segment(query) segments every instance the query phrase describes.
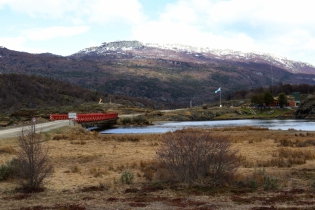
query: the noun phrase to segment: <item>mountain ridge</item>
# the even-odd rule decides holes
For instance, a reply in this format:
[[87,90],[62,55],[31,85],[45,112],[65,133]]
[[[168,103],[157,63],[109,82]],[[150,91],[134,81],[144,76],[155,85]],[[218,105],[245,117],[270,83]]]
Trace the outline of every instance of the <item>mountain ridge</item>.
[[[268,87],[273,84],[315,84],[315,74],[293,73],[281,67],[253,60],[230,60],[219,59],[211,55],[182,50],[178,51],[146,46],[137,41],[125,41],[121,42],[104,43],[99,47],[84,49],[79,52],[69,56],[61,56],[48,53],[38,54],[33,54],[15,51],[0,47],[0,74],[14,73],[19,74],[35,75],[62,80],[95,91],[104,92],[110,95],[117,95],[143,99],[151,101],[152,103],[159,102],[168,107],[181,107],[189,105],[189,101],[193,100],[195,104],[200,104],[217,101],[219,96],[214,91],[222,87],[222,99],[235,91],[246,90],[261,87]],[[232,98],[241,98],[248,97],[243,94]]]
[[226,49],[213,49],[206,47],[195,47],[186,45],[176,44],[165,44],[163,45],[151,43],[142,43],[138,41],[118,41],[114,42],[106,42],[102,43],[102,45],[94,47],[86,48],[69,56],[73,56],[85,54],[90,55],[92,54],[103,55],[111,51],[122,51],[143,50],[146,48],[154,48],[173,51],[182,53],[191,54],[197,57],[201,56],[210,59],[240,61],[245,62],[266,63],[277,67],[282,68],[292,73],[315,74],[315,66],[312,65],[306,62],[296,61],[288,59],[286,57],[274,55],[273,54],[256,52],[250,52],[246,53],[244,52]]

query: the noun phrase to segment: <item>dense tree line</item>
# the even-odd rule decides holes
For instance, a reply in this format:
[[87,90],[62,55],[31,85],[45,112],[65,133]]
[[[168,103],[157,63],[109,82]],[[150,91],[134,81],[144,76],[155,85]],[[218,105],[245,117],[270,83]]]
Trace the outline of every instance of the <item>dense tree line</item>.
[[313,94],[315,91],[315,85],[303,84],[294,84],[296,85],[288,84],[284,84],[280,82],[276,85],[270,86],[266,88],[262,87],[254,88],[247,90],[240,90],[229,93],[225,96],[227,100],[246,99],[250,99],[253,95],[259,95],[259,94],[263,95],[267,92],[271,93],[272,96],[277,96],[281,93],[283,93],[287,95],[291,95],[293,91],[294,92],[299,92],[302,94]]
[[[261,106],[267,106],[271,105],[274,101],[274,97],[272,95],[269,91],[264,92],[266,93],[261,93],[252,95],[251,99],[251,103],[254,104]],[[283,106],[287,104],[287,95],[283,92],[282,92],[278,94],[278,102],[280,107],[283,108]]]

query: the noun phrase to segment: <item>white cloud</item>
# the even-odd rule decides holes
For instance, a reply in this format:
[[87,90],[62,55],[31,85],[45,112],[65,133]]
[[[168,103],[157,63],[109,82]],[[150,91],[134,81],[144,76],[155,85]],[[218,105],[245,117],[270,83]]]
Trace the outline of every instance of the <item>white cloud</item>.
[[120,21],[132,24],[136,23],[141,22],[144,17],[141,12],[142,7],[138,0],[111,0],[107,1],[96,1],[92,4],[90,4],[90,8],[86,11],[90,21],[93,22],[101,23],[116,22],[120,22]]
[[22,47],[26,40],[24,37],[18,37],[14,38],[8,37],[1,38],[0,36],[0,46],[6,47],[6,48],[18,50],[16,49],[21,49],[24,47]]
[[[23,31],[22,35],[25,35],[24,42],[28,40],[46,40],[58,37],[72,36],[86,32],[91,28],[101,32],[100,26],[108,27],[112,31],[104,30],[105,37],[114,37],[113,40],[103,40],[89,39],[97,43],[116,40],[122,37],[127,37],[128,30],[133,30],[130,39],[137,39],[144,42],[163,43],[177,43],[198,46],[246,51],[260,51],[284,55],[293,59],[298,58],[304,60],[300,55],[315,54],[315,22],[313,10],[314,0],[204,0],[180,0],[166,4],[159,17],[154,19],[144,16],[146,8],[141,5],[140,0],[13,0],[0,0],[0,10],[8,6],[13,10],[33,17],[34,21],[41,19],[49,19],[48,25],[44,26],[34,24],[31,30]],[[65,24],[70,25],[75,25],[78,27],[60,27]],[[59,27],[49,27],[49,25],[59,25]],[[116,30],[116,25],[121,28]],[[57,23],[51,21],[63,21]],[[309,62],[315,64],[315,60]],[[18,34],[11,37],[18,37]],[[118,31],[123,28],[123,32]],[[92,37],[101,37],[101,35]]]
[[58,0],[7,0],[3,0],[0,4],[10,6],[13,10],[18,12],[25,13],[33,17],[57,18],[62,18],[65,13],[68,12],[73,11],[77,8],[78,4],[76,3],[77,1],[70,0],[66,1]]
[[89,29],[89,27],[87,26],[78,26],[70,27],[54,26],[56,27],[45,28],[33,29],[25,31],[26,36],[33,41],[39,41],[52,39],[60,37],[67,37],[76,35],[87,32]]
[[43,49],[38,48],[34,47],[25,47],[26,41],[28,40],[24,37],[20,37],[12,38],[5,37],[7,38],[0,38],[0,46],[2,46],[7,48],[11,50],[22,51],[22,52],[35,53],[39,53],[48,52]]
[[94,22],[103,23],[107,23],[111,21],[124,21],[128,23],[134,23],[138,22],[144,18],[141,12],[142,7],[138,0],[67,0],[0,0],[0,7],[6,5],[10,6],[14,10],[19,12],[24,13],[32,17],[38,17],[52,19],[62,19],[72,21],[76,23],[80,22],[80,23],[89,21]]
[[235,34],[231,37],[226,37],[215,34],[211,32],[202,32],[196,27],[183,24],[174,23],[170,22],[151,22],[147,24],[139,26],[139,28],[135,28],[133,33],[134,39],[137,39],[145,43],[151,43],[170,44],[172,43],[189,45],[199,47],[209,47],[215,49],[222,49],[220,48],[248,51],[252,51],[255,47],[254,40],[245,34],[239,33],[240,34]]
[[289,1],[285,0],[211,0],[179,0],[172,4],[168,4],[158,20],[150,21],[133,28],[133,39],[138,39],[144,42],[175,43],[180,43],[215,48],[240,50],[243,51],[257,51],[282,54],[292,59],[302,52],[311,50],[315,53],[314,39],[315,35],[315,20],[313,17],[313,10],[314,0]]

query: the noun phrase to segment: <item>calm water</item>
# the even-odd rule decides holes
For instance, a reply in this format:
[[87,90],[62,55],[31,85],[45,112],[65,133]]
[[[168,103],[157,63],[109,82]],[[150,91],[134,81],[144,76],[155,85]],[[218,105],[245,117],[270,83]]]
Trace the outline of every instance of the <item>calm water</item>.
[[175,122],[163,123],[149,126],[139,127],[124,127],[124,126],[112,129],[104,130],[99,133],[106,134],[110,133],[117,134],[135,134],[156,133],[165,133],[165,132],[177,130],[185,128],[203,128],[224,127],[247,126],[269,127],[269,129],[276,130],[280,129],[285,130],[291,129],[307,131],[315,131],[315,121],[303,120],[253,120],[248,119],[244,120],[233,120],[211,121],[199,121]]

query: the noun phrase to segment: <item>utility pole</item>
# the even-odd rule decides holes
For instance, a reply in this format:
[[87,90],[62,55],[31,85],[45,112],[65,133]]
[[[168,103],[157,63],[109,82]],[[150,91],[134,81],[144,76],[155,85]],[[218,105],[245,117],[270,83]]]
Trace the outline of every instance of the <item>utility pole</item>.
[[273,96],[273,75],[272,64],[271,66],[271,77],[272,75],[271,79],[272,83],[271,88],[271,93]]

